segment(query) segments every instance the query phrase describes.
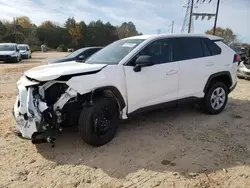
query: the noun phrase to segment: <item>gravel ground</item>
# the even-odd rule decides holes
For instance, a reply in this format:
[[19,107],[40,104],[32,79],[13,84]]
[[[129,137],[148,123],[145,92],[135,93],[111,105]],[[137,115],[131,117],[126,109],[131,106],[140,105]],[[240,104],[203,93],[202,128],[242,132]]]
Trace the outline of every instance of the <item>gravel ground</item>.
[[47,187],[71,187],[104,188],[141,187],[145,188],[152,187],[165,188],[200,187],[208,188],[212,187],[235,188],[250,187],[250,82],[245,80],[238,80],[238,85],[235,91],[230,94],[229,102],[224,112],[218,115],[214,116],[204,114],[194,107],[187,106],[175,109],[165,110],[143,114],[122,123],[114,140],[102,147],[94,148],[82,142],[75,129],[62,133],[56,142],[55,148],[51,148],[48,144],[34,145],[28,140],[20,139],[12,133],[15,124],[11,111],[17,93],[16,82],[25,70],[44,63],[48,60],[65,55],[65,53],[33,53],[33,59],[16,64],[0,64],[0,174],[0,187]]

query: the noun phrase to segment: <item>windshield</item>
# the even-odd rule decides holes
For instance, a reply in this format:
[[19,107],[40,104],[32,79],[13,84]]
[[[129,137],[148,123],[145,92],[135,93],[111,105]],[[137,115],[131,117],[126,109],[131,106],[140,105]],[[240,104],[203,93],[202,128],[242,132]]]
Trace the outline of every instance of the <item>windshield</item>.
[[26,50],[26,46],[18,46],[18,49],[21,50]]
[[15,51],[15,46],[14,45],[10,45],[6,44],[2,45],[0,43],[0,51]]
[[77,56],[78,55],[83,52],[83,49],[79,49],[75,51],[66,56],[67,57],[73,58]]
[[145,40],[143,39],[126,39],[122,40],[116,41],[106,47],[96,53],[88,59],[85,63],[94,64],[107,64],[112,65],[117,64],[128,54],[141,43]]

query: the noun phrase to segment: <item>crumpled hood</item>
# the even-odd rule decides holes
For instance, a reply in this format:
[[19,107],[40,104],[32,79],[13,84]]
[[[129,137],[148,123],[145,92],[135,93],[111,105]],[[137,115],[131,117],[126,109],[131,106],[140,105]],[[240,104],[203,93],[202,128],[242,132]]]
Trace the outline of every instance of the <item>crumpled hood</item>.
[[15,53],[15,51],[0,51],[0,55],[11,55]]
[[78,63],[74,61],[70,61],[72,62],[58,63],[60,64],[53,64],[45,65],[33,68],[23,73],[28,77],[34,79],[38,81],[47,81],[56,79],[61,76],[70,75],[74,74],[85,73],[99,70],[106,66],[106,64],[94,64]]

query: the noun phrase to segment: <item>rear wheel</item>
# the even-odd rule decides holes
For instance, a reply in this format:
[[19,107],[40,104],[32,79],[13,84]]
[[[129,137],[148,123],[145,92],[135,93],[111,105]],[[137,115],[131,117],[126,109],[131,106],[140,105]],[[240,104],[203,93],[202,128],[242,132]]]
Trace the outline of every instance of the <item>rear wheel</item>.
[[94,101],[93,100],[93,105],[89,107],[84,107],[80,115],[78,127],[81,138],[87,143],[94,146],[101,146],[107,143],[113,139],[115,135],[117,129],[118,119],[118,110],[116,102],[111,98],[101,98]]
[[202,102],[202,106],[205,111],[206,112],[210,114],[218,114],[222,111],[223,111],[227,103],[228,97],[228,88],[224,83],[220,82],[214,82],[207,91],[204,98]]

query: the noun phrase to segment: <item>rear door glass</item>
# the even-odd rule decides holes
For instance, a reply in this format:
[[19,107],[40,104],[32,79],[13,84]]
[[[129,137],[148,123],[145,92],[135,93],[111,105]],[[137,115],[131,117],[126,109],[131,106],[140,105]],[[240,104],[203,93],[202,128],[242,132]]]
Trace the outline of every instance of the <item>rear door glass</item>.
[[199,58],[203,57],[202,43],[199,37],[182,37],[178,38],[174,38],[173,41],[173,61],[179,61],[192,59]]
[[203,52],[204,57],[211,56],[211,53],[206,44],[203,38],[201,40],[202,44]]

